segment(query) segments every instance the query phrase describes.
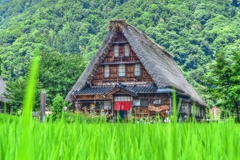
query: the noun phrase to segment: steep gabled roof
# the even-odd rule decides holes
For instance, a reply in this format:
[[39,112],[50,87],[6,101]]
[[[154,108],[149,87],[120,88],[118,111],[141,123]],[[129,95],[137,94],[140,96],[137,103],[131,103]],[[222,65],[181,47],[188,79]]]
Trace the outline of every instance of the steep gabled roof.
[[112,41],[113,42],[117,36],[117,32],[120,30],[126,38],[135,53],[140,60],[142,64],[150,75],[157,86],[159,88],[174,87],[178,90],[191,96],[193,100],[206,107],[206,104],[188,82],[185,78],[182,73],[173,59],[173,56],[157,44],[150,39],[149,37],[142,33],[132,25],[128,24],[123,20],[114,20],[110,21],[109,30],[108,34],[103,43],[96,54],[93,58],[71,90],[66,97],[66,101],[70,101],[70,97],[73,91],[76,90],[82,89],[95,73],[98,65],[101,63],[101,58],[104,58],[112,45]]

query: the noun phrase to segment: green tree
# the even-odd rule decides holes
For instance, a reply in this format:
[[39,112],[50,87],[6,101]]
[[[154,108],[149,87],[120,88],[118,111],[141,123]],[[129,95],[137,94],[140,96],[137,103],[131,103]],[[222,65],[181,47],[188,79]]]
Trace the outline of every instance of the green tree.
[[[59,94],[62,96],[66,96],[68,92],[77,80],[80,75],[85,68],[88,62],[84,57],[84,55],[74,54],[68,54],[64,55],[57,52],[42,52],[39,69],[38,85],[36,91],[36,97],[35,101],[34,110],[39,110],[40,106],[39,107],[40,101],[40,94],[42,90],[46,91],[47,95],[47,104],[49,107],[52,103],[55,95]],[[9,100],[9,104],[13,107],[13,111],[16,111],[16,109],[22,108],[22,103],[25,92],[27,79],[27,75],[19,77],[16,80],[8,81],[5,95]]]
[[239,113],[240,99],[240,54],[236,52],[233,53],[233,58],[234,62],[231,65],[232,76],[231,77],[231,81],[233,85],[231,87],[231,96],[233,100],[234,106],[236,110],[237,118],[238,116],[238,121],[240,121]]
[[64,55],[57,52],[47,52],[43,53],[41,58],[39,72],[39,83],[41,87],[41,89],[46,91],[47,95],[47,104],[51,104],[53,99],[55,95],[59,94],[62,96],[66,96],[85,68],[88,62],[85,58],[84,55],[74,54],[66,54]]
[[53,120],[56,120],[61,118],[63,110],[64,109],[62,108],[67,106],[67,104],[63,97],[61,96],[59,95],[61,94],[57,94],[53,100],[52,107],[51,105],[52,116]]
[[10,81],[7,83],[6,92],[5,91],[4,95],[8,100],[8,105],[11,106],[11,113],[15,113],[18,109],[22,108],[22,105],[25,91],[26,87],[26,79],[23,77],[19,77],[18,79],[14,81]]
[[236,113],[238,118],[238,107],[240,104],[240,85],[239,87],[240,81],[239,77],[240,71],[240,66],[239,68],[240,62],[240,54],[239,54],[235,52],[232,54],[227,54],[224,52],[219,52],[216,56],[215,60],[207,67],[207,72],[205,76],[205,85],[207,85],[207,91],[209,95],[209,99],[216,102],[215,103],[215,104],[225,110],[231,111],[232,113]]

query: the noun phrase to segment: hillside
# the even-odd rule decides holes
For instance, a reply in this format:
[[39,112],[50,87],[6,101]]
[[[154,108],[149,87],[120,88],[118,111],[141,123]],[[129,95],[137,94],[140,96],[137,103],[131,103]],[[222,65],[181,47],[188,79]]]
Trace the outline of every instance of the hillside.
[[213,1],[199,0],[190,1],[184,0],[168,0],[160,1],[150,0],[146,1],[142,0],[120,0],[116,1],[100,0],[73,0],[69,1],[57,0],[18,0],[10,1],[6,0],[1,2],[0,9],[0,54],[3,61],[2,71],[2,76],[7,80],[16,79],[20,76],[25,75],[31,58],[33,49],[37,46],[44,52],[58,52],[62,54],[73,53],[84,54],[85,59],[90,59],[97,50],[106,34],[109,20],[120,18],[135,26],[173,54],[177,62],[181,67],[187,77],[192,83],[199,80],[199,77],[204,74],[203,66],[211,61],[217,51],[222,50],[227,52],[240,51],[240,20],[239,1],[221,1],[217,0]]
[[11,1],[12,0],[1,0],[0,2],[0,6],[2,4],[4,4]]

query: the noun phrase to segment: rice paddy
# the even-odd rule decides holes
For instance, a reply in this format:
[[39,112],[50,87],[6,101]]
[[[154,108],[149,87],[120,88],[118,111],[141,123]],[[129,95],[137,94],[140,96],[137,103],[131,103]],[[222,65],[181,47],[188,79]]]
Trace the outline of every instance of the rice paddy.
[[[161,123],[157,124],[110,123],[78,123],[78,122],[70,124],[63,121],[55,122],[43,123],[33,120],[26,129],[22,125],[21,118],[15,119],[1,118],[0,131],[0,159],[8,160],[23,159],[36,159],[40,160],[51,159],[69,159],[73,160],[84,159],[100,159],[104,160],[109,159],[157,159],[240,159],[240,129],[239,125],[231,122],[203,124],[195,123],[176,124],[172,123],[166,124]],[[24,133],[25,137],[21,137]]]

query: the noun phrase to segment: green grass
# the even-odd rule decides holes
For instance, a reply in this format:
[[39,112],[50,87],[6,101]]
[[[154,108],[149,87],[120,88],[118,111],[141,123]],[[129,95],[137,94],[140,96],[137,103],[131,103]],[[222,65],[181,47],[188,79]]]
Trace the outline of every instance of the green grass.
[[41,160],[48,159],[101,159],[134,159],[191,159],[240,159],[240,154],[239,149],[240,129],[239,125],[232,123],[199,124],[195,123],[183,124],[131,124],[117,123],[113,124],[107,123],[92,124],[82,123],[78,123],[68,124],[63,121],[50,123],[41,123],[34,121],[29,125],[28,132],[28,140],[25,148],[22,148],[21,141],[22,126],[18,120],[12,121],[7,120],[0,124],[0,140],[0,159],[23,159],[19,155],[21,152],[28,153],[24,159],[37,159]]
[[[37,72],[39,64],[39,51],[36,52],[33,62],[26,94],[24,102],[24,113],[22,117],[14,117],[6,115],[0,115],[0,160],[45,160],[49,159],[58,160],[76,160],[83,159],[94,160],[98,159],[107,160],[132,160],[141,159],[145,160],[174,159],[198,159],[218,160],[225,159],[240,159],[240,129],[239,125],[232,122],[203,124],[195,123],[180,124],[176,122],[176,113],[173,117],[173,123],[165,124],[159,123],[154,124],[114,123],[88,123],[76,121],[75,123],[67,123],[63,120],[54,122],[42,123],[31,118],[31,108],[32,108],[35,90],[37,83]],[[176,112],[176,101],[174,100],[174,109]]]

